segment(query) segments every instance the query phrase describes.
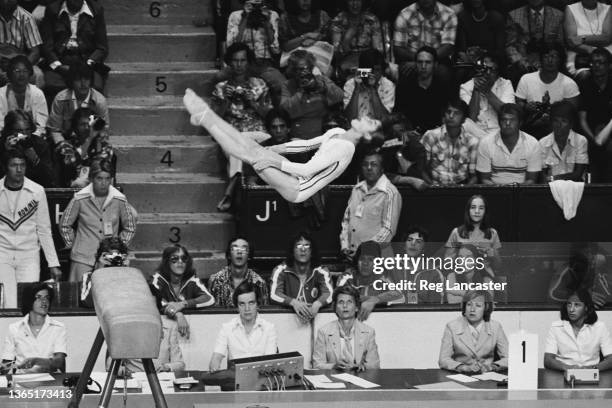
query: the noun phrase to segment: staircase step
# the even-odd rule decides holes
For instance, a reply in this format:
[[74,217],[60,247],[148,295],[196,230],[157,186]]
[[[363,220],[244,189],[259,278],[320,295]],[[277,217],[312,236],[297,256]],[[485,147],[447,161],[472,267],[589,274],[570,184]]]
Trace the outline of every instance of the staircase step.
[[214,31],[209,27],[196,27],[189,25],[107,25],[109,52],[108,62],[137,62],[141,61],[154,62],[195,61],[213,61],[216,56],[216,43]]
[[219,147],[210,136],[111,136],[111,142],[118,156],[118,171],[124,173],[203,173],[220,175],[223,169]]
[[218,177],[203,174],[185,173],[171,174],[157,173],[117,173],[117,179],[129,201],[139,213],[156,213],[163,212],[180,213],[215,212],[217,203],[223,196],[226,182]]
[[[190,251],[189,252],[193,260],[193,264],[197,274],[202,279],[207,279],[213,274],[220,270],[227,265],[224,251]],[[152,275],[159,266],[161,259],[161,251],[133,251],[130,257],[130,266],[137,268],[144,272],[148,276]]]
[[108,99],[112,132],[117,135],[171,135],[175,134],[190,135],[205,134],[205,130],[201,127],[192,126],[189,122],[189,116],[182,103],[181,96],[164,96],[113,98]]
[[106,88],[107,96],[112,97],[127,97],[169,95],[183,95],[186,88],[190,87],[196,89],[203,87],[206,82],[214,77],[216,70],[213,62],[165,62],[157,63],[153,62],[143,63],[128,62],[130,63],[108,63],[111,68],[110,77]]
[[131,244],[131,249],[137,251],[160,251],[169,245],[179,243],[191,251],[221,251],[225,250],[227,242],[234,234],[235,228],[231,215],[218,213],[139,213],[137,232]]
[[103,4],[105,12],[105,18],[108,24],[156,24],[160,25],[177,24],[191,24],[193,19],[195,18],[211,22],[212,18],[211,14],[212,10],[210,1],[197,0],[163,0],[155,2],[150,0],[104,0]]

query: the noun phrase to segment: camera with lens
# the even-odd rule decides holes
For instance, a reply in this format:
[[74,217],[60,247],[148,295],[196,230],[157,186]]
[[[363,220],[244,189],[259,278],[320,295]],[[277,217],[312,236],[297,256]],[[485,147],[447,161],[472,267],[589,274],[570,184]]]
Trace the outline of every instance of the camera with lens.
[[70,166],[76,164],[79,159],[78,154],[73,145],[65,141],[61,141],[57,146],[56,151],[60,157],[62,161],[65,166]]
[[372,73],[372,69],[370,68],[357,68],[357,72],[359,77],[363,79],[367,79],[371,74]]
[[106,125],[106,123],[104,119],[95,115],[90,115],[89,118],[89,125],[93,130],[98,132],[104,129]]
[[251,12],[247,16],[246,28],[251,29],[258,29],[264,27],[266,22],[269,18],[264,14],[263,7],[263,1],[258,1],[252,0],[251,3],[252,8]]
[[124,266],[126,255],[116,252],[112,252],[114,253],[108,253],[103,256],[104,261],[107,263],[107,266]]

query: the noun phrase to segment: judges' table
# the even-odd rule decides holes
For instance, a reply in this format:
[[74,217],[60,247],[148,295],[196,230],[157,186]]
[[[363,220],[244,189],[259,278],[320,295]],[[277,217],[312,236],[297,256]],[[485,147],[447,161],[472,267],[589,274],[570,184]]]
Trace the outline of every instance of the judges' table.
[[[462,384],[466,389],[451,389],[447,387],[434,390],[418,390],[414,386],[452,381],[446,377],[450,372],[434,369],[419,370],[409,369],[381,369],[357,374],[362,378],[380,385],[379,388],[365,390],[348,383],[346,390],[306,390],[298,389],[281,392],[205,392],[203,383],[218,383],[213,376],[202,375],[203,381],[187,392],[175,388],[175,393],[167,393],[165,397],[169,407],[177,408],[270,407],[316,407],[323,406],[327,408],[346,407],[356,408],[365,407],[448,407],[451,400],[454,407],[518,407],[522,408],[537,407],[608,407],[612,398],[612,372],[602,373],[599,385],[579,385],[573,390],[564,383],[562,373],[539,369],[539,389],[532,391],[509,391],[501,387],[494,381],[481,381]],[[56,383],[32,384],[21,390],[39,390],[39,398],[10,398],[7,389],[0,389],[0,407],[66,407],[68,400],[59,398],[45,398],[41,390],[57,390],[64,376],[56,376]],[[129,391],[126,407],[148,408],[154,405],[151,395]],[[80,407],[97,407],[99,394],[84,395]],[[113,394],[110,407],[123,407],[123,394]],[[307,370],[306,374],[325,374],[329,377],[332,371]],[[201,373],[190,372],[191,377],[199,378]]]

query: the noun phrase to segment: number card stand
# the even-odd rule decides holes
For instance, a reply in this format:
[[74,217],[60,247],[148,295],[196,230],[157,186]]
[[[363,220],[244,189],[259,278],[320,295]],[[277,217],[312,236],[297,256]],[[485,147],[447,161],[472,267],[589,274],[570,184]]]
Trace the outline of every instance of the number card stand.
[[508,390],[536,390],[538,387],[538,334],[521,331],[510,334],[509,339],[508,383]]

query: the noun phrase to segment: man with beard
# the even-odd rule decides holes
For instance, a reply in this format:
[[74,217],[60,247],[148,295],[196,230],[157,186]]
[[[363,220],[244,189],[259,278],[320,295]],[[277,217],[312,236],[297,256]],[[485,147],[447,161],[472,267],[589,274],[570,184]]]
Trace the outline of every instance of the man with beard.
[[286,261],[275,268],[272,273],[270,296],[273,302],[293,307],[300,320],[304,323],[314,319],[320,308],[327,305],[331,302],[331,294],[333,289],[329,272],[326,268],[319,266],[318,247],[307,232],[299,232],[291,242],[288,249]]
[[216,341],[214,349],[209,366],[209,371],[214,372],[219,370],[223,359],[227,356],[228,360],[272,354],[278,352],[276,331],[273,324],[259,317],[258,309],[261,304],[257,288],[248,281],[243,281],[235,290],[232,296],[232,303],[236,305],[239,315],[227,323],[223,324]]
[[259,275],[248,267],[248,262],[251,254],[249,242],[244,237],[237,237],[229,241],[226,253],[226,258],[228,265],[210,277],[209,282],[209,288],[216,301],[215,306],[230,307],[236,307],[233,301],[233,295],[236,288],[244,282],[249,282],[256,290],[260,305],[268,305],[268,291],[265,280]]

